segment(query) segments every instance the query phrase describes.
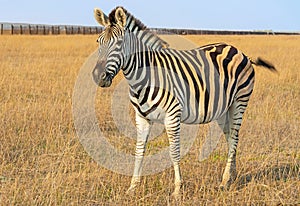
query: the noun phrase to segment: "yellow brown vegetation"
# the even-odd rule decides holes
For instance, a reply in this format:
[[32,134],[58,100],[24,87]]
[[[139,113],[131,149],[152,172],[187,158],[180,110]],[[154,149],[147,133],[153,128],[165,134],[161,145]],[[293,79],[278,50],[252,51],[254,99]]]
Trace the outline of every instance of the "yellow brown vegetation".
[[[65,36],[0,36],[0,190],[0,205],[102,205],[106,203],[114,205],[166,205],[173,201],[168,197],[173,188],[173,172],[171,168],[159,174],[145,177],[136,195],[127,197],[125,192],[130,183],[130,177],[114,173],[101,167],[85,152],[76,135],[72,117],[72,95],[75,82],[80,68],[88,56],[97,48],[95,36]],[[215,36],[183,36],[200,45],[216,42],[226,42],[234,45],[250,57],[261,56],[276,65],[279,76],[261,68],[256,68],[256,79],[254,93],[249,103],[241,130],[237,159],[238,178],[230,190],[222,192],[217,190],[226,160],[226,141],[222,139],[215,150],[206,161],[198,162],[198,150],[203,138],[204,132],[200,132],[189,154],[182,159],[182,168],[184,185],[181,205],[217,204],[222,205],[258,204],[263,205],[300,204],[300,175],[299,171],[300,155],[300,123],[300,36]],[[111,89],[98,89],[96,107],[100,128],[110,136],[112,144],[131,153],[134,149],[134,141],[128,139],[119,134],[112,122],[110,111],[110,96],[117,81],[123,78],[120,73]],[[167,144],[165,140],[149,142],[150,151]],[[199,126],[205,131],[206,126]]]

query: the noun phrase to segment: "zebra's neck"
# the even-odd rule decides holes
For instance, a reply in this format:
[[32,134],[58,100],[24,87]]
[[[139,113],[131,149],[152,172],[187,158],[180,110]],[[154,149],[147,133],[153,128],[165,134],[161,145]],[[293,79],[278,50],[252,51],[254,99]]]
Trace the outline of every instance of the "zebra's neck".
[[154,66],[156,65],[156,60],[154,59],[155,53],[158,53],[166,48],[161,45],[162,41],[159,37],[148,30],[143,31],[138,31],[134,33],[129,31],[125,32],[124,45],[125,45],[124,50],[124,62],[123,73],[128,82],[131,87],[136,88],[136,84],[135,80],[143,76],[150,75],[146,73],[153,69],[158,69]]
[[129,86],[134,90],[139,90],[138,85],[136,85],[136,80],[142,76],[145,76],[147,72],[151,72],[148,70],[152,69],[151,62],[152,62],[151,57],[152,52],[160,50],[162,48],[152,42],[151,38],[149,39],[148,33],[143,32],[139,32],[135,34],[131,33],[127,33],[124,40],[126,45],[124,48],[125,59],[125,63],[123,69],[123,73],[128,82]]

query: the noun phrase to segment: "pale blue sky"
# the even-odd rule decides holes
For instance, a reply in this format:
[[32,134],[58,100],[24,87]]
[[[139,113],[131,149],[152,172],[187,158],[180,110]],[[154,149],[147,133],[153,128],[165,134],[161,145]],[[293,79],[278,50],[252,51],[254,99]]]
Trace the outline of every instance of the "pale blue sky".
[[97,25],[93,18],[93,7],[99,7],[107,14],[115,7],[121,5],[136,17],[149,27],[174,28],[214,29],[225,30],[267,30],[271,29],[275,31],[300,31],[300,0],[249,0],[251,1],[238,0],[154,0],[82,0],[0,0],[0,22],[30,23],[49,24],[65,24],[88,25]]

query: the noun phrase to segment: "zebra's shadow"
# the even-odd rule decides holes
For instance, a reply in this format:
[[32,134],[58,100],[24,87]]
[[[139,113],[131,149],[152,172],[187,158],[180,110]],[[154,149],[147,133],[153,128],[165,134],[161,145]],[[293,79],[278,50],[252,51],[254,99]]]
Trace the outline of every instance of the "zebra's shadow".
[[293,179],[300,180],[300,163],[295,163],[297,164],[288,164],[275,166],[273,167],[269,167],[254,173],[249,173],[239,176],[237,180],[236,181],[236,190],[240,190],[247,186],[250,182],[257,181],[265,180],[276,181],[285,181]]

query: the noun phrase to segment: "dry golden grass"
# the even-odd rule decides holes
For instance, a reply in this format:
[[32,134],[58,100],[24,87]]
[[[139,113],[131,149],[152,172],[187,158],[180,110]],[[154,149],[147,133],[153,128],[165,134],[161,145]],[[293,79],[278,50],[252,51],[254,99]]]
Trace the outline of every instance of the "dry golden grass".
[[[76,134],[72,117],[72,95],[75,81],[80,68],[90,53],[96,49],[96,36],[0,36],[0,139],[0,205],[165,205],[174,203],[169,195],[173,189],[173,172],[171,168],[159,174],[145,177],[136,195],[128,197],[124,194],[130,183],[130,177],[117,174],[103,168],[90,158],[81,145]],[[236,46],[249,56],[254,57],[261,56],[275,64],[279,72],[279,76],[260,68],[256,68],[256,78],[255,89],[246,113],[240,134],[237,161],[238,178],[229,191],[222,192],[217,190],[226,161],[226,144],[223,138],[217,148],[206,161],[198,162],[198,149],[202,142],[204,131],[200,133],[190,152],[182,161],[182,171],[184,180],[183,197],[179,205],[273,205],[300,204],[300,140],[299,118],[300,110],[300,36],[183,36],[200,45],[216,42],[226,42]],[[111,137],[111,143],[133,154],[134,142],[123,137],[116,130],[115,126],[110,124],[110,96],[113,88],[97,90],[98,102],[96,108],[100,126]],[[161,142],[150,143],[150,147],[166,145],[166,141],[162,139]],[[120,73],[113,85],[122,78]],[[206,127],[201,126],[205,132]]]

